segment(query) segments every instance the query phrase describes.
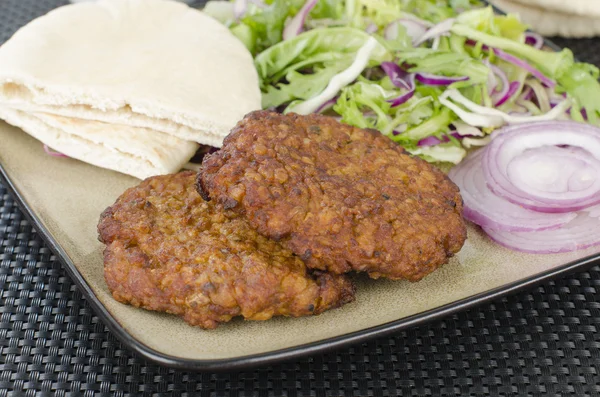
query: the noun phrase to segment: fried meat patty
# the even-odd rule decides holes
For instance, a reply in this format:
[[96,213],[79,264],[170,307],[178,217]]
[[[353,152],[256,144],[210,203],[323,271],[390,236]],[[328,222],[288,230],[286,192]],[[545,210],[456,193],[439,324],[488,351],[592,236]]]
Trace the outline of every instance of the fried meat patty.
[[462,217],[462,201],[458,187],[439,170],[421,159],[412,156],[391,140],[374,130],[361,129],[340,123],[333,118],[317,115],[280,114],[267,111],[258,111],[249,114],[236,126],[225,140],[221,150],[205,158],[199,172],[197,188],[205,199],[212,199],[225,208],[244,215],[258,232],[281,243],[302,258],[308,266],[340,274],[353,270],[368,272],[372,278],[384,277],[417,281],[447,261],[449,257],[460,250],[466,238],[466,227]]
[[102,213],[98,228],[100,240],[107,245],[104,252],[105,278],[108,286],[116,300],[142,308],[176,314],[191,324],[206,328],[213,328],[235,316],[242,316],[250,320],[266,320],[274,316],[307,316],[337,307],[354,299],[354,287],[346,277],[322,272],[309,273],[301,260],[279,244],[260,235],[249,226],[246,220],[234,214],[216,210],[214,204],[203,201],[194,188],[195,172],[183,172],[178,174],[149,178],[136,187],[129,189],[110,207]]

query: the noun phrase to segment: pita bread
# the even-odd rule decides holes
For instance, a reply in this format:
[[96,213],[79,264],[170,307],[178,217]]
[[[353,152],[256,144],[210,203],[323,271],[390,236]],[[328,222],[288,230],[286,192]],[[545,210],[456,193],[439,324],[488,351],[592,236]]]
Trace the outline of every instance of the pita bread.
[[37,111],[156,129],[188,140],[211,145],[217,144],[246,113],[260,108],[261,100],[258,78],[251,55],[240,41],[223,25],[199,11],[177,2],[166,0],[100,0],[96,2],[71,4],[59,8],[33,21],[21,29],[0,48],[0,104],[22,110]]
[[[41,113],[29,113],[0,106],[0,118],[21,129],[50,147],[68,156],[94,165],[124,173],[143,179],[153,175],[173,173],[179,170],[194,154],[198,147],[197,143],[182,140],[170,135],[135,127],[114,125],[93,121],[69,118]],[[152,134],[152,138],[148,140],[148,134]]]
[[566,1],[561,0],[557,1],[527,0],[526,5],[524,0],[520,1],[510,0],[493,0],[492,3],[502,10],[506,12],[519,14],[522,20],[526,23],[531,26],[534,31],[546,36],[558,36],[576,38],[591,37],[600,35],[600,2],[595,2],[587,0],[579,1],[570,0]]
[[[22,100],[16,100],[4,105],[5,106],[25,112],[54,114],[58,116],[95,121],[126,126],[139,127],[157,131],[190,141],[194,141],[198,132],[186,126],[178,124],[168,119],[161,119],[151,118],[122,109],[110,112],[104,112],[86,105],[57,106],[53,105],[39,105]],[[223,138],[222,136],[211,134],[205,134],[203,137],[203,144],[216,147],[221,147]],[[6,83],[5,88],[11,86]],[[147,137],[151,140],[151,134]]]
[[[600,17],[600,1],[596,0],[509,0],[510,3],[515,3],[547,11],[551,11],[562,14],[577,15],[584,16],[589,18]],[[507,0],[501,0],[502,3]]]

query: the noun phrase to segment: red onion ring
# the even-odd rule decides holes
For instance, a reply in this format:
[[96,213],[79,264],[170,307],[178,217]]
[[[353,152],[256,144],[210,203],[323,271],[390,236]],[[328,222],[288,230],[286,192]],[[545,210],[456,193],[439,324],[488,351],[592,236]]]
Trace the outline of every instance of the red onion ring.
[[539,70],[523,60],[517,57],[503,51],[499,49],[493,49],[494,53],[500,58],[508,62],[513,64],[526,70],[539,79],[542,83],[548,87],[556,87],[556,82],[546,76]]
[[506,102],[518,91],[520,87],[520,83],[516,81],[514,81],[509,84],[506,91],[501,97],[498,93],[498,95],[495,95],[493,99],[495,100],[494,106],[496,107],[500,106]]
[[596,206],[589,207],[581,211],[588,213],[588,216],[595,218],[600,218],[600,205],[596,205]]
[[534,94],[533,90],[530,86],[526,85],[519,98],[526,101],[531,100]]
[[387,74],[391,81],[394,86],[408,90],[414,89],[414,84],[411,85],[408,81],[409,74],[400,68],[396,63],[392,62],[383,62],[380,66],[385,73]]
[[455,18],[449,18],[437,24],[432,27],[424,34],[417,40],[413,42],[413,46],[416,48],[426,41],[442,35],[450,31],[455,21]]
[[505,95],[509,88],[509,81],[508,77],[504,71],[497,66],[490,63],[489,65],[490,69],[494,76],[496,76],[500,79],[501,83],[501,88],[500,92],[497,88],[497,83],[495,86],[492,93],[496,93],[501,96]]
[[532,175],[522,171],[528,168],[544,162],[545,161],[550,161],[560,167],[562,173],[567,173],[572,176],[585,174],[590,172],[594,172],[600,175],[600,161],[596,160],[594,165],[593,159],[591,166],[596,166],[595,170],[588,169],[589,154],[586,150],[575,147],[565,147],[549,146],[529,150],[514,159],[508,166],[508,173],[511,175],[515,185],[527,186],[533,193],[542,192],[549,192],[553,193],[567,190],[572,191],[580,191],[588,188],[592,185],[593,181],[586,178],[570,178],[566,180],[559,180],[553,179],[543,184],[544,178],[538,173],[532,178],[528,178]]
[[235,19],[238,20],[242,18],[245,14],[247,10],[248,4],[248,0],[235,0],[233,4],[233,11]]
[[391,107],[393,107],[399,106],[405,103],[413,97],[415,92],[416,91],[412,90],[406,93],[399,96],[399,97],[392,99],[386,101],[391,103]]
[[[421,147],[428,146],[433,146],[442,143],[446,143],[450,141],[451,140],[447,136],[443,136],[442,139],[439,138],[435,136],[430,136],[420,140],[416,145]],[[449,135],[459,140],[464,137],[459,134],[457,131],[449,133]]]
[[336,103],[338,99],[337,95],[336,97],[333,98],[327,101],[322,104],[316,109],[314,113],[321,113],[333,107]]
[[544,44],[544,40],[542,36],[537,33],[531,32],[529,32],[529,31],[525,33],[525,44],[527,44],[537,49],[542,49],[542,48]]
[[583,212],[578,214],[576,218],[567,224],[558,229],[529,232],[511,232],[495,230],[484,226],[483,229],[494,241],[503,246],[523,252],[541,254],[567,252],[583,249],[600,244],[600,221],[596,218],[590,217],[587,213]]
[[[552,88],[556,86],[556,82],[545,75],[539,70],[525,61],[515,56],[497,48],[492,48],[495,54],[498,58],[502,59],[519,67],[526,70],[534,76],[538,78],[545,85]],[[467,45],[475,46],[477,42],[469,39],[466,42]],[[490,47],[483,45],[483,49],[489,50]]]
[[456,82],[469,80],[469,77],[465,76],[453,77],[431,74],[431,73],[418,72],[416,75],[416,79],[422,83],[426,85],[435,86],[449,85]]
[[407,79],[408,91],[395,98],[386,100],[391,103],[391,107],[399,106],[405,103],[414,96],[415,90],[416,89],[415,82],[415,74],[408,74]]
[[388,40],[395,40],[398,36],[398,24],[403,25],[413,42],[423,36],[427,31],[429,26],[424,22],[419,20],[406,18],[402,18],[394,21],[387,25],[384,31],[384,37]]
[[378,29],[377,25],[373,23],[370,23],[365,29],[366,32],[370,34],[376,33]]
[[297,14],[288,22],[283,31],[283,40],[286,40],[295,37],[300,34],[303,30],[304,25],[307,17],[310,12],[317,4],[318,0],[307,0],[303,6]]
[[418,21],[414,19],[403,18],[393,22],[389,26],[391,35],[395,32],[395,36],[391,39],[386,37],[388,40],[392,40],[398,37],[398,24],[401,24],[406,29],[406,33],[411,37],[413,43],[421,38],[426,33],[430,26],[429,26],[421,21]]
[[464,204],[464,218],[483,227],[504,231],[527,231],[556,229],[576,218],[574,213],[558,214],[549,214],[532,211],[510,202],[496,195],[488,188],[481,164],[486,149],[481,149],[471,154],[456,166],[451,169],[448,175],[453,182],[459,186]]
[[[482,162],[484,174],[491,190],[496,194],[514,203],[535,211],[560,213],[579,210],[600,203],[600,128],[586,124],[569,121],[551,121],[509,126],[494,132],[492,142],[488,145]],[[549,150],[547,158],[538,153],[540,159],[537,164],[550,169],[538,168],[539,173],[529,178],[530,182],[536,178],[557,178],[563,188],[557,192],[540,184],[533,187],[524,182],[523,176],[515,177],[515,169],[510,164],[529,150],[562,145],[584,149],[573,151],[572,156],[579,165],[553,164],[556,153]],[[556,179],[547,186],[557,186]]]

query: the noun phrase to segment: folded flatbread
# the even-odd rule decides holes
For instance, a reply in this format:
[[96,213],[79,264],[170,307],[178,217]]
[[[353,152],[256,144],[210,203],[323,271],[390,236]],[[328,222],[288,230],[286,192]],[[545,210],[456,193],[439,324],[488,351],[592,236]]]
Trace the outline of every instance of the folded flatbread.
[[590,37],[600,35],[600,1],[586,0],[492,0],[492,3],[504,11],[519,14],[522,20],[529,25],[537,32],[543,35],[550,36],[558,36],[579,38],[584,37]]
[[147,128],[199,143],[218,146],[229,131],[246,113],[260,108],[260,92],[258,78],[251,55],[244,46],[225,26],[199,11],[177,2],[165,0],[100,0],[63,6],[27,24],[0,48],[0,106],[27,112],[41,112],[76,118]]
[[110,124],[94,121],[70,118],[42,113],[31,113],[0,106],[0,117],[9,123],[22,129],[51,148],[73,158],[101,167],[128,174],[141,179],[156,175],[171,173],[181,169],[184,164],[193,156],[199,146],[194,142],[186,141],[170,135],[137,127]]
[[513,2],[538,8],[563,14],[568,14],[592,17],[600,17],[600,1],[596,0],[516,0],[510,0]]

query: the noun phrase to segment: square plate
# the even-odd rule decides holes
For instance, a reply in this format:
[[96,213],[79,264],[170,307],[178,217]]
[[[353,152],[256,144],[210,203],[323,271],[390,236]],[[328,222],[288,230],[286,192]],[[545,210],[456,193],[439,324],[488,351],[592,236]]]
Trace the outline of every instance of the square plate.
[[0,173],[22,208],[59,258],[98,314],[119,339],[144,357],[164,365],[197,370],[228,370],[279,361],[355,343],[410,327],[527,287],[549,278],[587,267],[600,262],[600,249],[596,247],[572,253],[549,255],[522,254],[503,248],[492,242],[474,226],[469,226],[469,238],[461,251],[451,262],[418,283],[379,280],[357,277],[357,297],[355,302],[318,316],[294,319],[278,318],[264,322],[236,320],[209,331],[191,327],[178,317],[142,310],[118,303],[111,296],[103,279],[102,244],[98,242],[96,227],[100,213],[126,189],[139,183],[137,179],[89,165],[72,159],[58,158],[45,155],[41,143],[19,130],[0,121]]

